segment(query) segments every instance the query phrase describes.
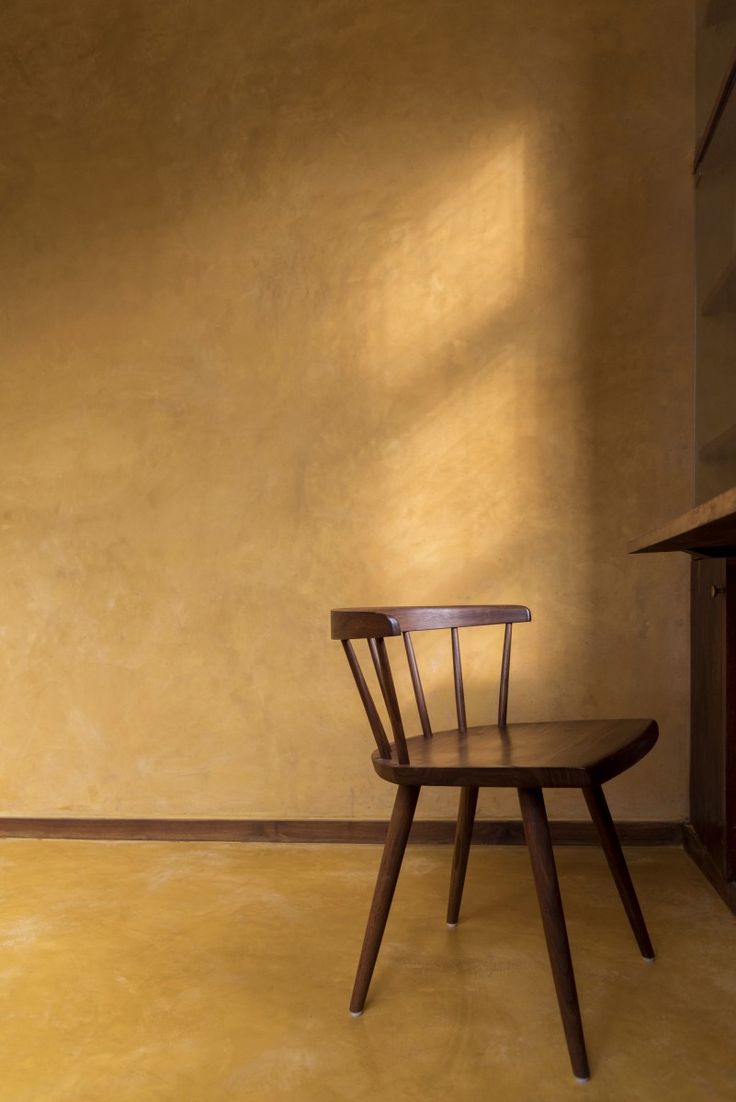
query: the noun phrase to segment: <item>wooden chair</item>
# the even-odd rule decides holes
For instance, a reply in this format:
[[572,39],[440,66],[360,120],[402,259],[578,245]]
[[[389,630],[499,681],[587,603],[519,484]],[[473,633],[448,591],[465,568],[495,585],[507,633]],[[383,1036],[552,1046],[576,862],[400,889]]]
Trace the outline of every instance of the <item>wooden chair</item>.
[[[578,1080],[588,1080],[589,1069],[570,952],[542,787],[581,787],[640,951],[646,960],[654,960],[654,952],[601,785],[637,762],[653,747],[658,735],[657,723],[649,719],[565,721],[506,724],[512,624],[532,620],[528,607],[513,605],[478,606],[381,607],[332,610],[332,637],[342,643],[377,746],[372,758],[377,775],[398,786],[354,985],[349,1011],[356,1016],[362,1014],[422,785],[458,786],[460,793],[447,917],[450,927],[458,922],[479,787],[516,787],[518,795],[553,976],[573,1071]],[[505,624],[496,725],[467,727],[458,628]],[[457,728],[436,732],[432,730],[410,633],[430,629],[450,629]],[[402,635],[422,733],[406,738],[384,638]],[[393,734],[393,743],[388,739],[351,642],[356,639],[366,639]]]

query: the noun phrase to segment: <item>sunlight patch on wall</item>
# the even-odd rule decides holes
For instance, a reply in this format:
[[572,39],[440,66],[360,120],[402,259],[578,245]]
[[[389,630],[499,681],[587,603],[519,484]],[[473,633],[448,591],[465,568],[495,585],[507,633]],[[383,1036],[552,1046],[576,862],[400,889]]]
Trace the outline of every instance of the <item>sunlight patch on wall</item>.
[[418,194],[410,193],[398,204],[388,234],[388,246],[370,267],[363,286],[369,343],[366,353],[383,374],[386,387],[400,390],[410,382],[421,383],[430,373],[440,375],[458,365],[493,325],[495,319],[515,302],[524,278],[525,134],[517,133],[497,142],[495,150],[476,149],[431,180]]

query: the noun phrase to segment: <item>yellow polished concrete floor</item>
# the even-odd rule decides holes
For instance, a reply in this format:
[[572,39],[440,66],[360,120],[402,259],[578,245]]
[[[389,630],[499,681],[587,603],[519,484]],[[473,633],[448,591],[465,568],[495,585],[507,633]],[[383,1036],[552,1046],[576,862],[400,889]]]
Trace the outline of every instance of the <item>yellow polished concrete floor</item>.
[[559,848],[558,860],[593,1075],[583,1087],[571,1078],[525,849],[477,847],[471,857],[461,925],[451,932],[443,920],[451,850],[447,847],[412,847],[408,852],[365,1015],[353,1020],[346,1007],[380,851],[372,846],[64,842],[7,840],[0,843],[1,1102],[178,1102],[383,1100],[534,1102],[585,1098],[590,1102],[732,1102],[736,1097],[736,922],[680,849],[632,849],[627,854],[659,959],[647,966],[639,957],[601,854],[593,848]]

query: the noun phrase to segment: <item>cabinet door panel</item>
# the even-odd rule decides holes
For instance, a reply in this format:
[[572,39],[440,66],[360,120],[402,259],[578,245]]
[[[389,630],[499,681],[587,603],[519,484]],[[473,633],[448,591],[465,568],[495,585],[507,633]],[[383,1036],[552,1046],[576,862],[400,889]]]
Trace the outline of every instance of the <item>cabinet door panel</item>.
[[723,874],[726,870],[725,817],[726,673],[726,603],[727,559],[694,559],[692,566],[691,614],[692,634],[692,701],[690,789],[691,819],[700,839]]
[[731,558],[726,561],[726,592],[725,596],[726,646],[723,665],[725,684],[724,779],[724,830],[723,835],[724,857],[724,872],[727,880],[733,880],[736,876],[736,559]]

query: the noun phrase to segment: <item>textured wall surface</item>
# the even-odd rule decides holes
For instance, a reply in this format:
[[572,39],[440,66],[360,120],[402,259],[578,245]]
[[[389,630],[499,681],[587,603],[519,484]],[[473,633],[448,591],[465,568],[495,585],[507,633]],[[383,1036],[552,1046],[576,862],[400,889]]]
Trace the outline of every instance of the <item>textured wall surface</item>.
[[[677,818],[687,810],[687,565],[671,557],[626,558],[626,541],[690,505],[692,26],[689,0],[318,0],[9,1],[1,11],[2,66],[0,470],[1,670],[0,811],[6,814],[319,816],[382,816],[393,795],[369,767],[371,741],[339,646],[328,639],[328,609],[342,604],[522,601],[536,618],[516,632],[509,718],[654,714],[661,722],[661,744],[643,764],[611,786],[612,808],[624,818]],[[451,720],[449,649],[426,636],[419,640],[435,723]],[[467,677],[484,675],[499,655],[497,634],[471,630],[465,637]],[[485,793],[481,814],[518,814],[512,793]],[[484,718],[490,690],[479,683],[469,699],[470,722]],[[447,792],[419,803],[423,816],[452,813]],[[575,794],[550,799],[554,814],[583,815]]]

